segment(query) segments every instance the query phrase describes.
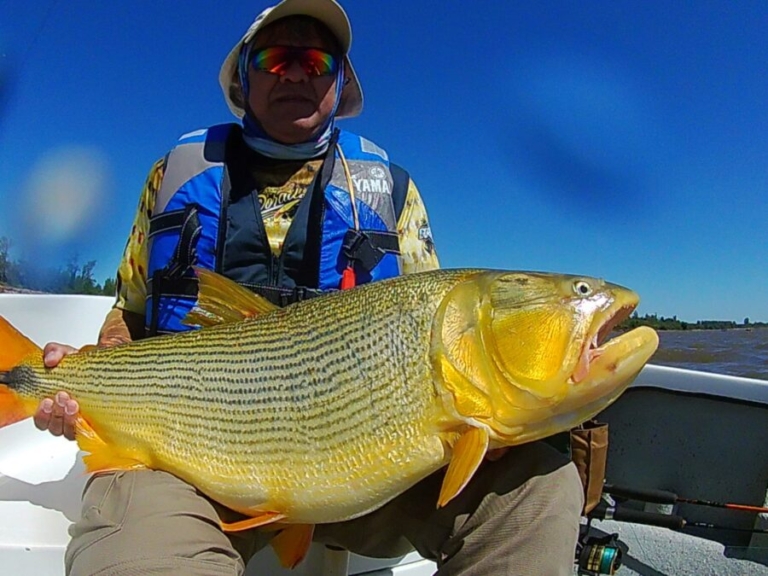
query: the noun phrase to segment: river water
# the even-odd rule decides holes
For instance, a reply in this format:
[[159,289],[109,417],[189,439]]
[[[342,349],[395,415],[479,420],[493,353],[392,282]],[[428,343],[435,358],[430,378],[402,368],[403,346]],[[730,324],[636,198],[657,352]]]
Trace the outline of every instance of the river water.
[[649,362],[656,364],[768,380],[768,328],[757,328],[750,330],[738,329],[724,330],[659,331],[660,347]]

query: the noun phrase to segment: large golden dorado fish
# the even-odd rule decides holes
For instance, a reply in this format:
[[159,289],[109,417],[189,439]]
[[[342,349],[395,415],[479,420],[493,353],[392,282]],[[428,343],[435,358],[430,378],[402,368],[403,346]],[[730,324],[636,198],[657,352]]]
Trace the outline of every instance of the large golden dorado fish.
[[187,320],[205,327],[201,330],[147,339],[111,348],[82,350],[65,358],[55,369],[44,369],[41,350],[0,317],[0,427],[30,416],[41,399],[66,390],[81,405],[76,437],[90,472],[148,467],[173,473],[224,505],[250,517],[242,522],[221,525],[228,531],[275,523],[290,526],[283,532],[287,550],[275,546],[285,564],[296,564],[304,554],[314,524],[348,520],[376,509],[439,468],[449,465],[437,506],[443,506],[462,490],[490,449],[536,440],[571,428],[595,415],[618,397],[655,351],[659,341],[655,332],[643,326],[600,345],[615,324],[628,316],[639,302],[635,292],[592,278],[536,273],[477,270],[443,270],[410,275],[316,298],[279,309],[218,275],[198,269],[201,291],[198,307]]

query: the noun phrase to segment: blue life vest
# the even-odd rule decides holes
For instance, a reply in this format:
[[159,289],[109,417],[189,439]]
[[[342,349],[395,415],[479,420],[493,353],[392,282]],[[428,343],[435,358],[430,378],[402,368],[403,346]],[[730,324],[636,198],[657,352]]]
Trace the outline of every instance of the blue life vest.
[[[405,200],[409,177],[405,170],[389,162],[386,152],[368,140],[349,132],[336,130],[324,162],[298,206],[279,257],[273,256],[266,234],[253,179],[253,161],[266,161],[244,145],[239,125],[224,124],[184,135],[167,156],[165,171],[150,224],[146,326],[149,335],[188,330],[181,322],[197,300],[197,280],[190,266],[195,265],[218,272],[282,305],[338,288],[345,267],[353,266],[359,284],[400,275],[401,267],[397,222]],[[352,207],[353,196],[357,210],[357,228]]]

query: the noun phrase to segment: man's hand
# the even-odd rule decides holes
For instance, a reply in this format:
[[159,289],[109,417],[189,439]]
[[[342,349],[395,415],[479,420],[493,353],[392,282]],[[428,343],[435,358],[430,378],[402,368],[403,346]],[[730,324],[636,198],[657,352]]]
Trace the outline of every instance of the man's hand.
[[[37,428],[43,431],[47,430],[55,436],[63,436],[70,440],[75,440],[75,424],[79,408],[78,403],[65,392],[58,392],[54,399],[46,398],[41,401],[36,412],[33,417],[34,423]],[[73,347],[56,343],[48,343],[43,350],[45,366],[49,368],[55,367],[67,355],[78,351]]]
[[[47,430],[55,436],[63,436],[70,440],[75,440],[75,423],[78,417],[79,407],[78,403],[65,392],[59,391],[53,399],[47,398],[41,401],[33,418],[36,427],[43,431]],[[144,325],[144,316],[117,308],[113,308],[107,315],[101,328],[98,340],[98,348],[104,348],[129,343],[134,337],[138,338],[143,335]],[[58,365],[65,356],[79,351],[73,347],[57,343],[48,343],[43,350],[45,367],[52,368]]]

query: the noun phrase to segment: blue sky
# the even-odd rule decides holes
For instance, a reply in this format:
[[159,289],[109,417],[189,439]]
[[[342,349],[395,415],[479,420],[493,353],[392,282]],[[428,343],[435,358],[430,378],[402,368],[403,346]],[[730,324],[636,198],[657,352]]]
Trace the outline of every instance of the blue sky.
[[[768,320],[768,34],[768,1],[459,2],[452,0],[348,0],[343,3],[353,23],[352,57],[367,99],[362,117],[339,124],[377,142],[411,173],[426,201],[442,265],[554,271],[598,276],[636,289],[642,297],[640,311],[685,319]],[[184,132],[233,119],[222,99],[216,76],[223,58],[266,2],[145,0],[117,3],[88,0],[4,1],[0,7],[0,232],[13,238],[18,253],[52,265],[77,253],[81,261],[96,260],[99,281],[114,273],[147,170]]]

